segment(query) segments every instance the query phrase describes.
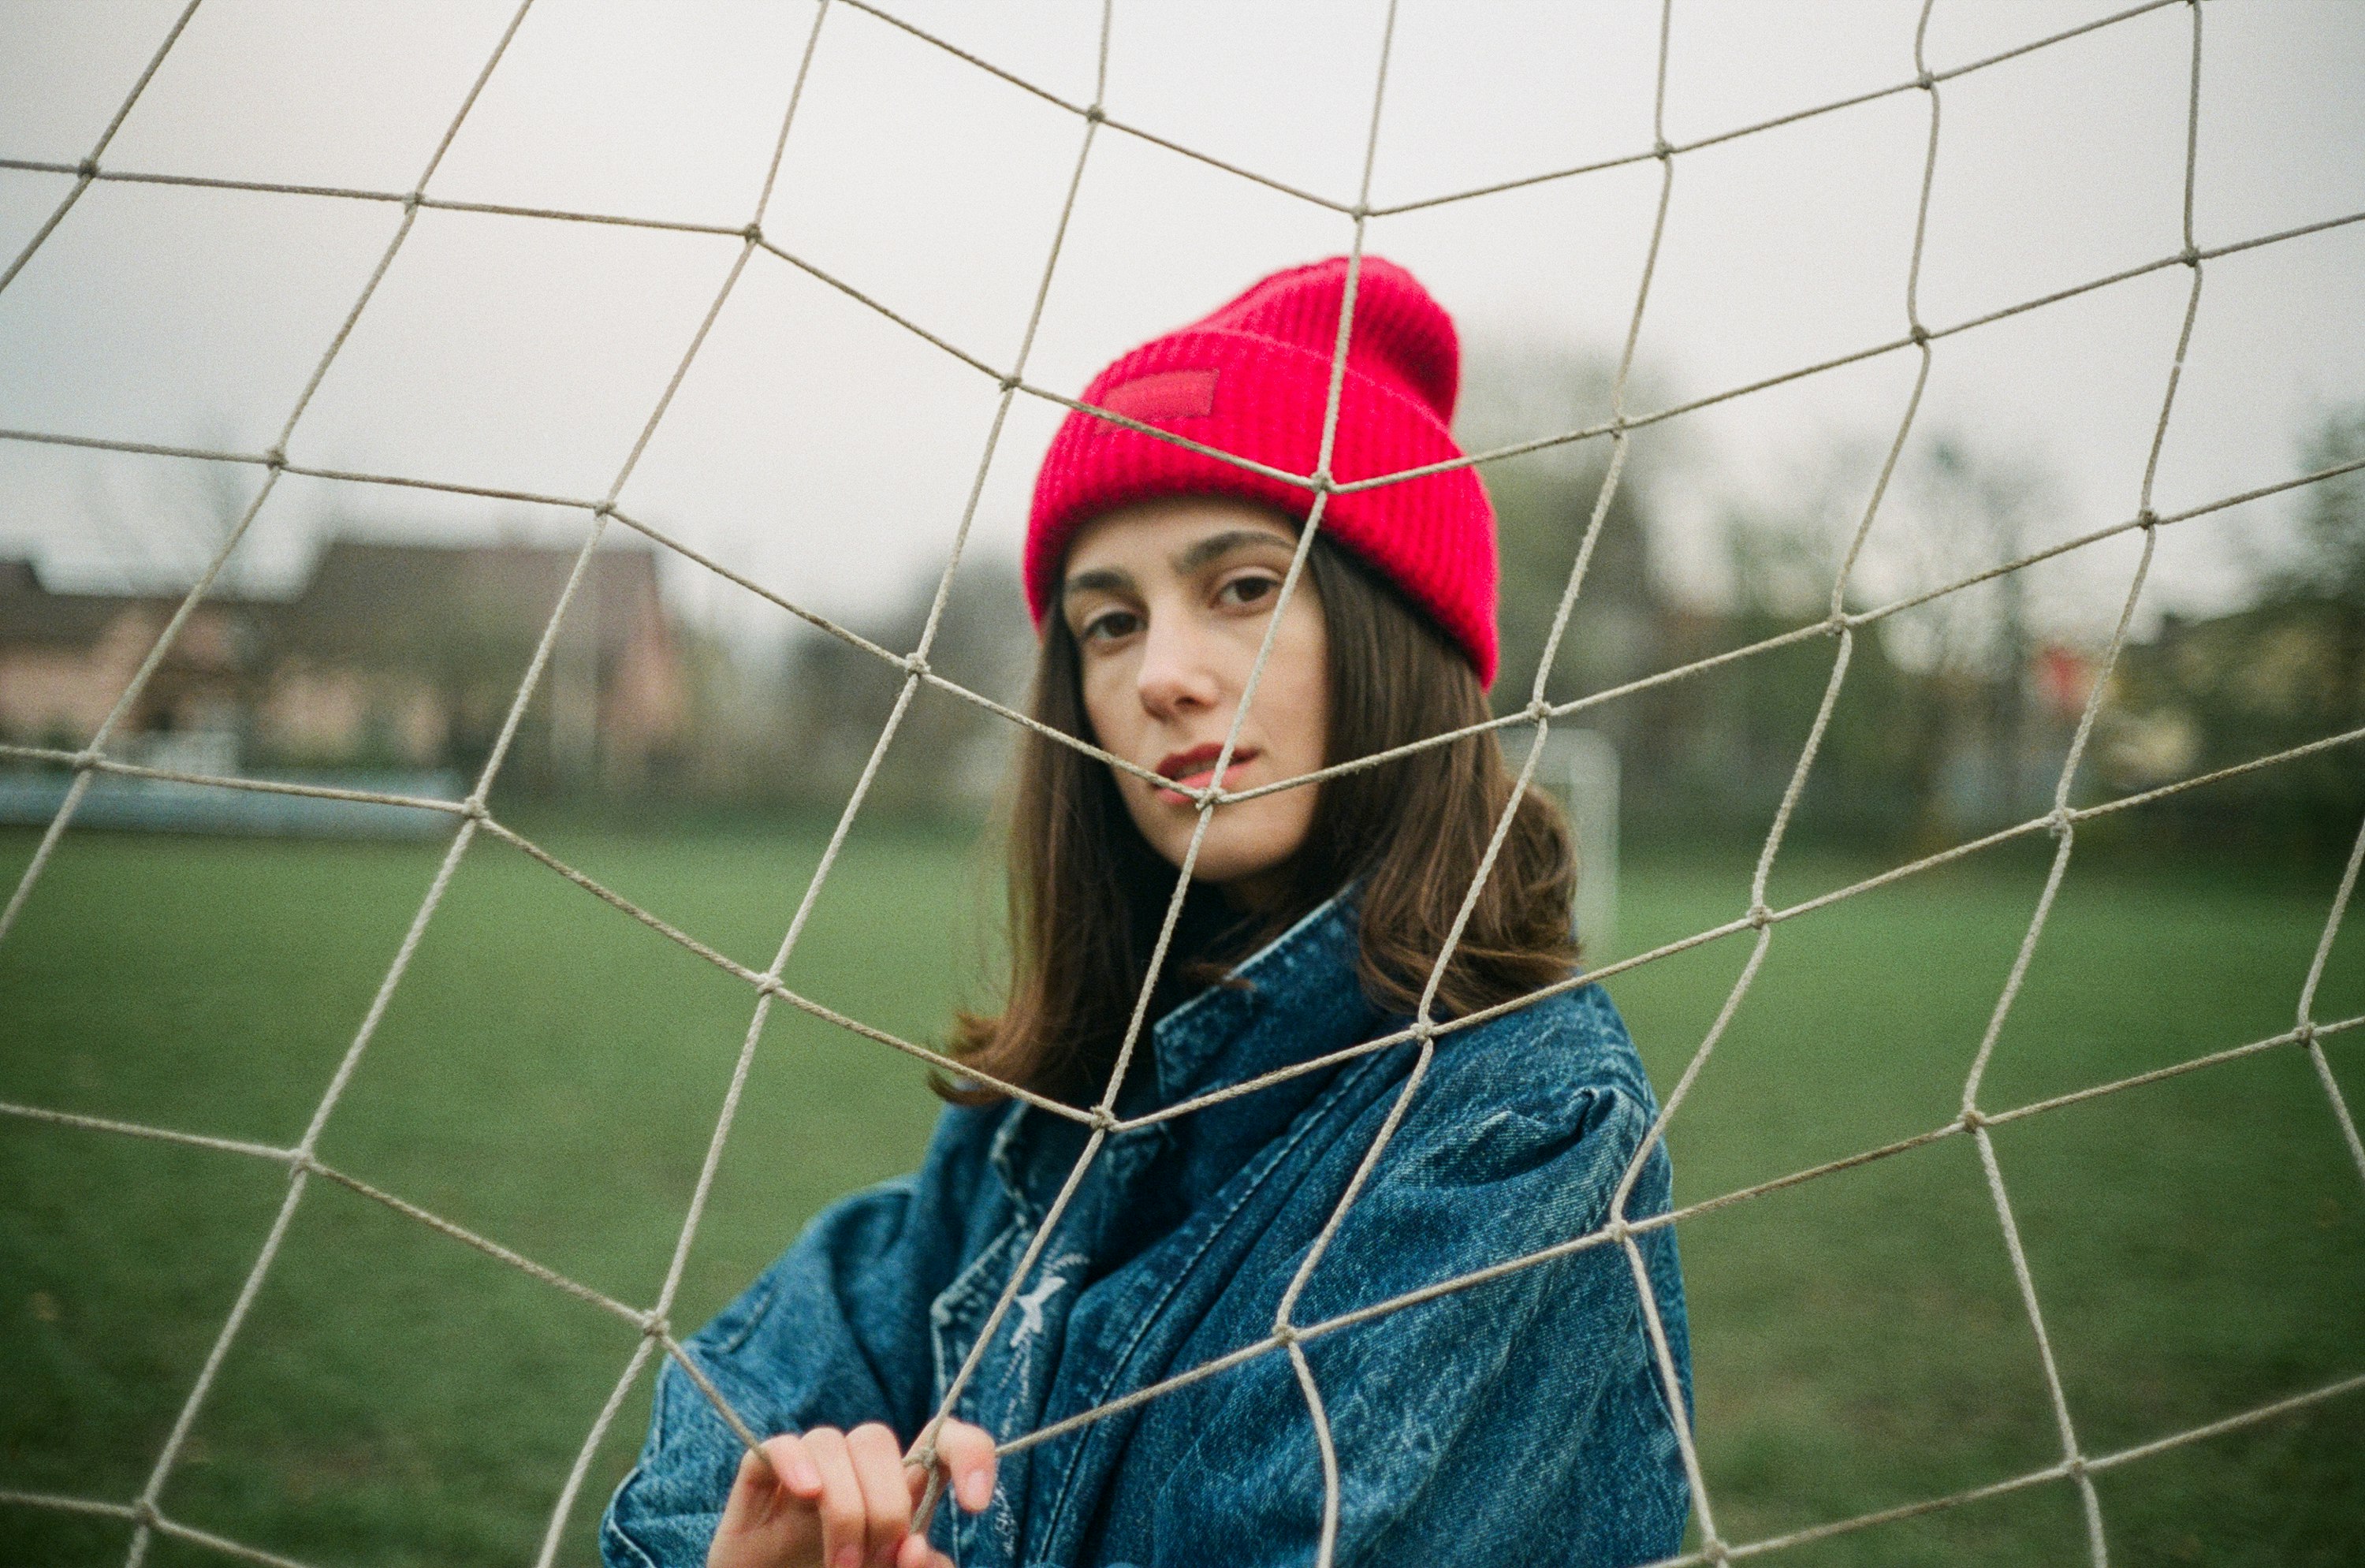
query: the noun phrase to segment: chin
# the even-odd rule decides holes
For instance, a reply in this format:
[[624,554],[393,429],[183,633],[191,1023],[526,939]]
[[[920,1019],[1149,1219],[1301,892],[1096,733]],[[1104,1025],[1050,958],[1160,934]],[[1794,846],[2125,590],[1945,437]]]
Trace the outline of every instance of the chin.
[[[1219,812],[1210,825],[1193,867],[1194,879],[1219,885],[1260,876],[1283,865],[1303,843],[1308,823],[1302,821],[1226,821],[1227,812]],[[1152,840],[1161,857],[1178,867],[1190,846],[1190,823],[1185,823],[1182,832]]]
[[1239,847],[1204,845],[1194,868],[1194,879],[1218,885],[1257,877],[1283,864],[1288,858],[1287,853],[1259,846]]

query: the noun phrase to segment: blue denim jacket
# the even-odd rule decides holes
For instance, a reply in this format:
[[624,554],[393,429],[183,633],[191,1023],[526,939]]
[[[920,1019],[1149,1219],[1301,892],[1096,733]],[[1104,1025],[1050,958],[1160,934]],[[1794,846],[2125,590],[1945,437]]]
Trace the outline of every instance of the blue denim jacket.
[[[1633,1564],[1678,1550],[1689,1495],[1628,1258],[1609,1244],[1582,1250],[1304,1341],[1332,1429],[1341,1475],[1338,1563]],[[954,1413],[1007,1440],[1267,1338],[1283,1290],[1369,1147],[1416,1059],[1407,1043],[1109,1138],[1001,1326]],[[1086,1129],[1022,1103],[947,1110],[919,1172],[837,1203],[686,1350],[760,1433],[884,1420],[909,1445],[949,1384],[1081,1148]],[[1611,1002],[1590,985],[1442,1036],[1407,1114],[1300,1298],[1293,1321],[1308,1325],[1594,1230],[1655,1112],[1653,1093]],[[1312,1563],[1325,1491],[1311,1417],[1287,1354],[1272,1351],[1003,1459],[993,1504],[979,1517],[939,1507],[931,1536],[964,1567]],[[1354,909],[1343,898],[1324,905],[1238,968],[1241,985],[1205,990],[1156,1024],[1135,1114],[1401,1028],[1366,1000],[1355,977]],[[740,1448],[694,1383],[664,1365],[645,1449],[612,1500],[600,1539],[612,1568],[702,1564]],[[1660,1227],[1640,1241],[1689,1402],[1686,1324],[1673,1231]],[[1664,1149],[1647,1160],[1628,1212],[1640,1218],[1670,1202]]]

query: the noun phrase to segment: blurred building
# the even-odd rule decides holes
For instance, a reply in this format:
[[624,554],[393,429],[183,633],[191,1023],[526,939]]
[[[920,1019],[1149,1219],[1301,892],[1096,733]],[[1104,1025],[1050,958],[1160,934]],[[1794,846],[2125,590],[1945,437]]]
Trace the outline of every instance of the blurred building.
[[[195,609],[118,732],[129,742],[207,736],[261,766],[469,766],[488,751],[577,555],[575,549],[509,543],[455,547],[336,539],[323,546],[303,587],[286,599],[210,598]],[[682,636],[661,599],[652,552],[621,547],[595,552],[556,638],[518,749],[528,775],[632,783],[682,744],[694,697]],[[47,587],[28,561],[0,561],[0,736],[18,744],[77,747],[97,728],[180,604],[180,595],[61,593]]]
[[[805,630],[790,640],[775,707],[756,718],[747,739],[771,757],[757,766],[762,791],[835,812],[865,770],[906,678],[904,670],[834,637]],[[914,691],[867,798],[884,812],[915,816],[972,818],[991,810],[1009,772],[1019,732],[1007,719],[925,684]],[[946,595],[927,655],[931,670],[953,683],[1012,708],[1025,709],[1037,647],[1015,560],[981,551],[970,558]],[[939,574],[923,569],[906,578],[895,601],[856,621],[855,629],[883,648],[899,652],[918,647],[936,601]]]

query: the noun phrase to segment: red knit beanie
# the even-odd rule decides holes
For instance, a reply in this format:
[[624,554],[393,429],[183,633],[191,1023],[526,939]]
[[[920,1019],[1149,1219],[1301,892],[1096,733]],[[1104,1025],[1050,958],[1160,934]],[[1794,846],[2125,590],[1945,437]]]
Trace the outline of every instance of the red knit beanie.
[[[1343,256],[1273,274],[1209,316],[1127,353],[1089,383],[1081,401],[1294,475],[1315,469],[1348,264]],[[1449,428],[1458,389],[1458,340],[1450,316],[1403,267],[1367,254],[1361,264],[1331,470],[1340,484],[1462,456]],[[1435,619],[1490,686],[1496,666],[1495,525],[1491,506],[1474,469],[1463,466],[1370,489],[1332,494],[1320,529],[1371,564]],[[1038,630],[1056,596],[1070,544],[1083,523],[1114,509],[1161,496],[1228,495],[1272,506],[1303,522],[1314,492],[1081,411],[1070,411],[1055,436],[1036,482],[1025,555],[1026,592]]]

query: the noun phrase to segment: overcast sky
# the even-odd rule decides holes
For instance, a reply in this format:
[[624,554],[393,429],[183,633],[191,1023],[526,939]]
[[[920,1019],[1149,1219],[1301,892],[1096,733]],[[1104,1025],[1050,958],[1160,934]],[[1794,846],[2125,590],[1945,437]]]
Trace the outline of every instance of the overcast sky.
[[[727,237],[425,210],[287,446],[301,463],[581,496],[604,493],[739,248]],[[947,548],[985,443],[993,381],[773,256],[756,257],[623,495],[626,505],[797,599],[836,610],[875,603]],[[267,446],[400,218],[386,202],[103,183],[90,189],[0,298],[0,427],[256,451]],[[848,6],[824,22],[764,231],[778,243],[993,365],[1013,362],[1085,129],[1079,118]],[[428,188],[441,197],[737,225],[748,221],[813,13],[806,2],[538,0]],[[1636,411],[1711,393],[1900,336],[1929,105],[1911,91],[1682,155],[1641,343]],[[1920,309],[1933,328],[2178,252],[2191,14],[2177,4],[1946,84]],[[511,11],[509,0],[206,0],[104,156],[105,168],[398,191],[410,187]],[[1649,150],[1658,8],[1632,0],[1509,4],[1402,0],[1383,107],[1372,199],[1396,204]],[[2189,285],[2173,267],[1941,342],[1918,432],[1955,435],[2042,484],[2030,544],[2132,514]],[[1355,197],[1383,28],[1377,3],[1118,4],[1106,66],[1109,113],[1176,142],[1342,203]],[[1347,218],[1121,133],[1095,140],[1026,375],[1069,394],[1124,347],[1204,312],[1267,270],[1345,249]],[[2168,511],[2296,473],[2301,433],[2328,408],[2365,397],[2365,222],[2211,263],[2155,502]],[[2194,225],[2204,248],[2365,209],[2365,7],[2348,0],[2208,0]],[[1373,219],[1367,244],[1419,273],[1477,342],[1525,353],[1614,353],[1631,310],[1661,176],[1649,161]],[[1679,419],[1637,442],[1669,518],[1662,565],[1678,589],[1714,586],[1709,520],[1736,500],[1780,505],[1821,485],[1832,450],[1883,441],[1902,411],[1915,357],[1901,351]],[[1675,0],[1665,133],[1681,143],[1912,77],[1913,0]],[[60,580],[185,570],[251,472],[0,441],[0,549],[35,554]],[[0,157],[82,160],[170,25],[180,0],[0,0]],[[291,479],[267,507],[242,566],[251,586],[286,580],[320,519],[441,536],[581,524],[481,502]],[[894,13],[1078,104],[1093,97],[1099,8],[1078,0],[989,6],[889,0]],[[2289,501],[2167,531],[2155,604],[2221,599]],[[2080,0],[1938,0],[1927,55],[1939,71],[2119,8]],[[1022,396],[986,482],[979,540],[1014,549],[1032,472],[1059,410]],[[2065,622],[2108,621],[2133,560],[2126,543],[2046,569],[2038,599]],[[14,256],[72,187],[67,175],[0,170],[0,257]]]

